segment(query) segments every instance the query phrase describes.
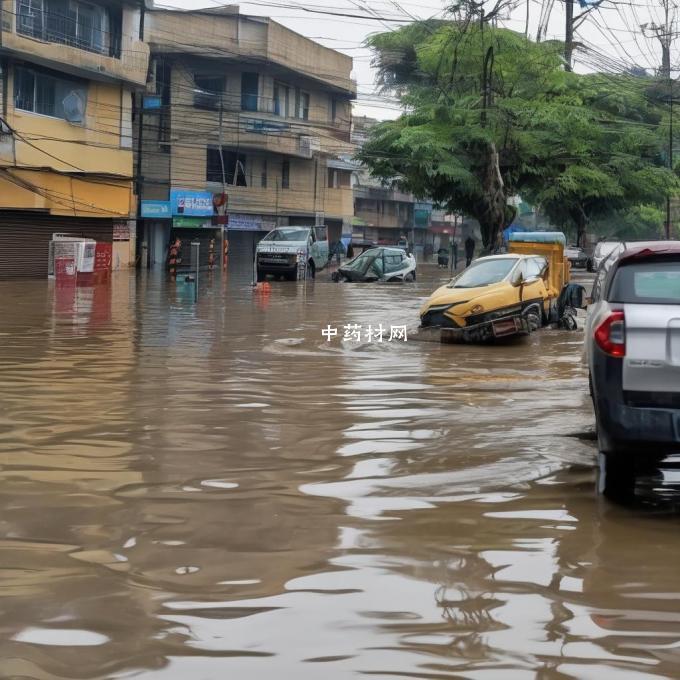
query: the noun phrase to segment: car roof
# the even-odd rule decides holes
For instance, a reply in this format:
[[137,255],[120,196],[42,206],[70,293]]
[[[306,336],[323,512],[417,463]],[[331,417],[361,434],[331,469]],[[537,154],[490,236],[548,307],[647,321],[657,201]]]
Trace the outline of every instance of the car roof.
[[538,254],[507,253],[503,254],[486,256],[477,259],[475,262],[482,261],[492,260],[509,259],[528,259],[535,258],[539,257],[545,259],[544,255]]
[[661,255],[680,254],[680,241],[655,241],[631,243],[627,243],[624,250],[619,257],[619,263],[634,259],[638,260]]

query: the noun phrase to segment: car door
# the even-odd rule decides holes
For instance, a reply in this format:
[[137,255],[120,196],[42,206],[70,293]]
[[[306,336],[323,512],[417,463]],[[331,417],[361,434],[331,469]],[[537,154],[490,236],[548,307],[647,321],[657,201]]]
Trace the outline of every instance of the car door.
[[329,246],[328,242],[327,229],[325,225],[316,225],[313,230],[315,240],[312,249],[312,256],[317,270],[323,269],[327,265],[329,257]]

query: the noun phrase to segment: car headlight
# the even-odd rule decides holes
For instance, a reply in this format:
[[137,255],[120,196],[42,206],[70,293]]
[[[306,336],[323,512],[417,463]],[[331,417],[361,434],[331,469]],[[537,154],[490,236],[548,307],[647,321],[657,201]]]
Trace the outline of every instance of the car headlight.
[[471,307],[470,312],[473,314],[478,314],[483,312],[484,311],[484,307],[482,305],[478,304]]

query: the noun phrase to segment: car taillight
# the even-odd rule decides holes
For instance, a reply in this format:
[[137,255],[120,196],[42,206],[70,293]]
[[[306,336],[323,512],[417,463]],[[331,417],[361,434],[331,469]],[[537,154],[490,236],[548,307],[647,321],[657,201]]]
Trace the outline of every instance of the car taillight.
[[614,357],[624,357],[626,349],[625,342],[625,319],[623,311],[615,311],[602,321],[595,331],[594,338],[598,346],[606,353]]

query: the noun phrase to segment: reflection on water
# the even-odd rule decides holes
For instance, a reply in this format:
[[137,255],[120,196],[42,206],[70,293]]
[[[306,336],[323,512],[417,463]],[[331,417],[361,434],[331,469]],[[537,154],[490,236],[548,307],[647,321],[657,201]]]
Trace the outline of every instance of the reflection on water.
[[[266,295],[249,287],[248,271],[202,281],[197,305],[190,284],[165,285],[159,277],[117,275],[109,289],[58,291],[45,282],[3,283],[0,293],[2,352],[0,356],[0,653],[2,677],[61,678],[311,678],[362,675],[423,678],[561,678],[675,676],[680,654],[677,515],[613,506],[594,496],[592,421],[577,334],[547,331],[524,342],[496,348],[443,346],[410,338],[408,343],[326,343],[320,329],[350,323],[414,324],[420,299],[435,285],[431,277],[403,286],[274,283]],[[647,482],[652,489],[672,482],[673,472]]]

